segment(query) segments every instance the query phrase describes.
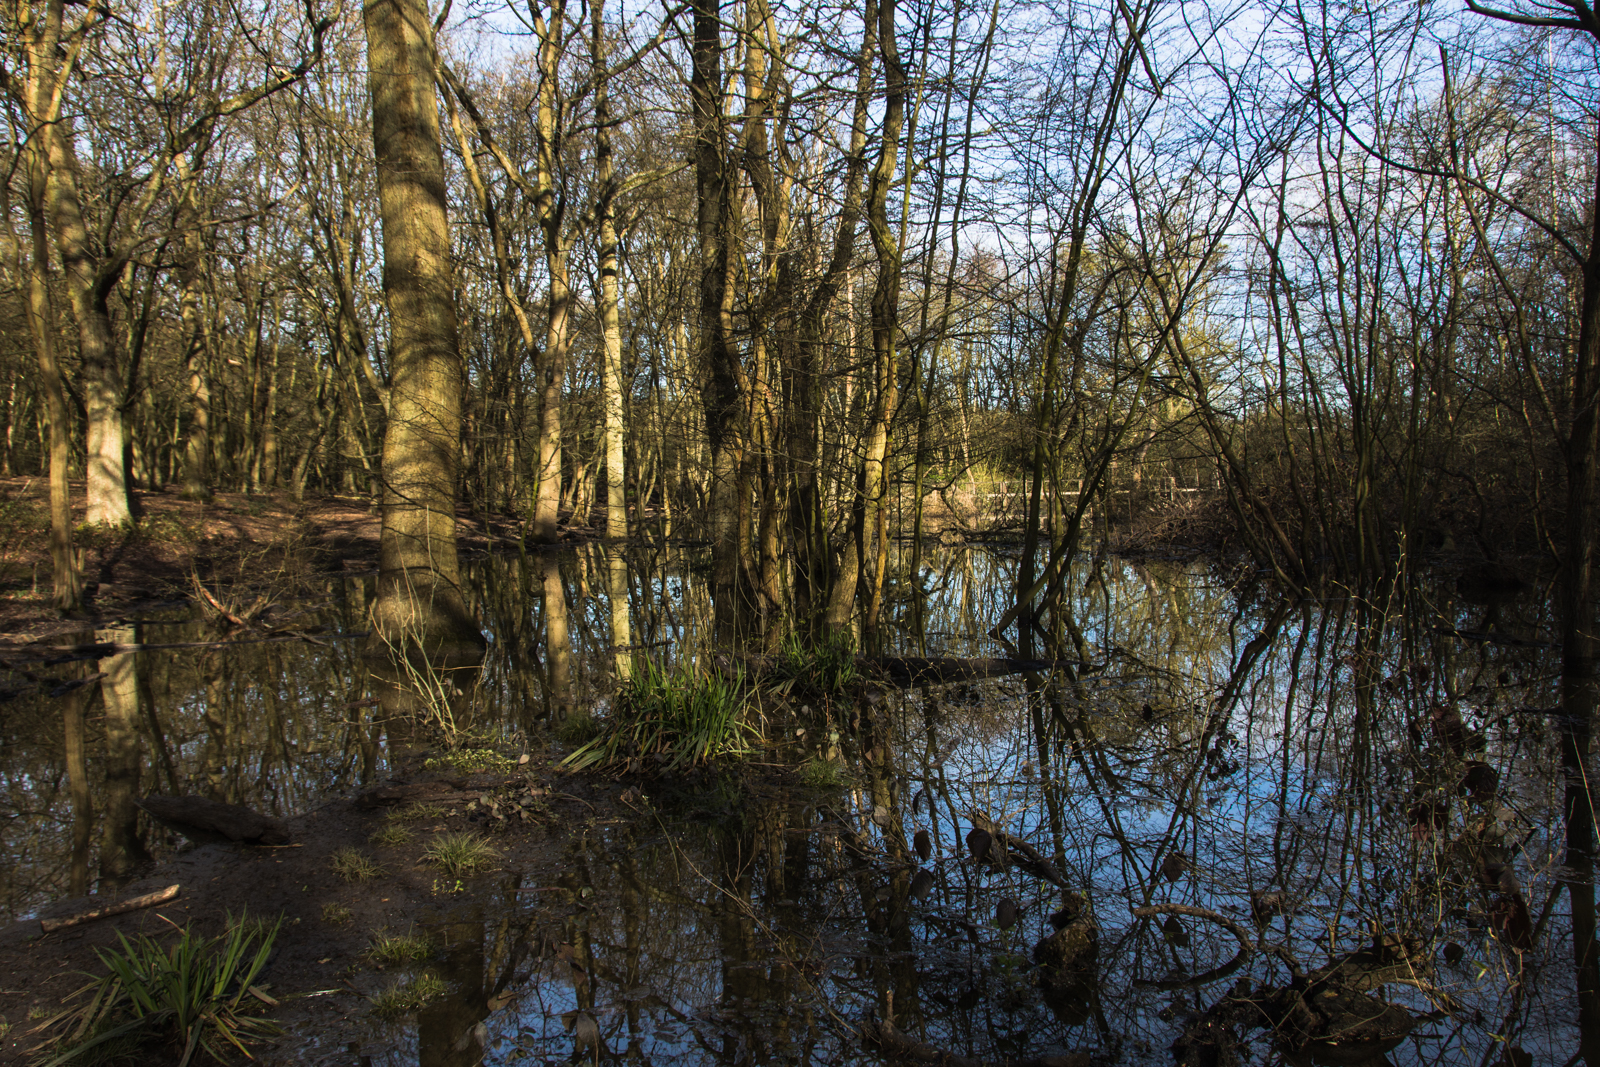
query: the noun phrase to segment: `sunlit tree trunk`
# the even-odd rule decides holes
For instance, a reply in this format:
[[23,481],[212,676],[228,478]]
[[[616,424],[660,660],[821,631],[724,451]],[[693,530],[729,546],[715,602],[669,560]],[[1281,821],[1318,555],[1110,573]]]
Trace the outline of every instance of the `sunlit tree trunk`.
[[184,449],[182,495],[188,499],[205,500],[211,496],[210,473],[210,388],[205,357],[207,331],[202,328],[203,238],[196,216],[194,177],[184,173],[184,191],[189,227],[183,238],[184,247],[183,292],[180,305],[180,325],[189,395],[189,424]]
[[[37,130],[23,149],[31,255],[27,271],[27,317],[38,366],[42,408],[48,422],[48,469],[53,605],[63,613],[77,610],[81,601],[81,582],[73,540],[73,527],[68,479],[71,456],[71,415],[56,343],[55,311],[48,283],[50,257],[47,212],[50,167],[49,144],[55,138],[60,101],[57,85],[67,75],[56,60],[62,37],[63,0],[50,0],[27,45],[29,72],[27,87],[28,110]],[[0,193],[8,228],[11,217],[8,190]],[[20,242],[13,237],[14,260],[20,277]]]
[[374,635],[393,646],[481,646],[483,640],[459,586],[455,528],[455,500],[463,369],[459,348],[434,71],[432,26],[423,0],[369,0],[364,9],[384,251],[384,286],[391,319],[391,369],[388,422],[383,445],[383,492],[378,595],[373,612]]
[[86,523],[122,526],[132,522],[126,472],[124,410],[127,385],[114,338],[108,301],[127,261],[119,256],[98,266],[83,211],[78,162],[72,143],[74,133],[69,124],[61,123],[47,142],[50,161],[49,204],[73,313],[78,326],[86,433],[85,475],[86,487]]
[[560,184],[563,123],[559,78],[566,19],[566,0],[555,0],[547,14],[536,4],[533,23],[538,45],[539,80],[536,125],[537,167],[535,205],[543,240],[548,289],[548,309],[545,348],[540,365],[541,401],[536,499],[530,535],[535,542],[554,543],[559,539],[558,521],[563,475],[562,430],[562,396],[570,337],[571,295],[567,259],[573,239],[565,232],[565,199]]
[[604,45],[603,0],[595,0],[591,6],[593,32],[592,57],[594,66],[596,141],[595,150],[600,286],[598,311],[603,341],[602,369],[604,416],[604,449],[607,489],[606,514],[606,537],[621,538],[628,535],[624,438],[625,406],[628,393],[622,374],[622,340],[619,310],[618,238],[615,214],[616,185],[610,127],[611,121],[606,49]]

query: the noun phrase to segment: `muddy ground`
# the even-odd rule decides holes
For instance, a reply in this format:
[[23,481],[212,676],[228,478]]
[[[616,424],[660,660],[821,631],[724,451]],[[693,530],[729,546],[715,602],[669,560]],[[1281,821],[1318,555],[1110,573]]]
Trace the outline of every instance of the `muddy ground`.
[[[430,772],[399,774],[385,784],[423,795],[373,807],[357,798],[338,799],[288,821],[293,842],[273,848],[211,843],[180,852],[113,896],[119,899],[178,883],[182,892],[171,903],[46,934],[34,919],[0,931],[0,1012],[10,1026],[0,1041],[0,1064],[27,1063],[41,1039],[35,1028],[93,975],[103,973],[95,950],[116,947],[118,935],[149,934],[171,943],[175,926],[191,925],[206,936],[222,933],[230,915],[283,916],[275,954],[260,981],[278,1006],[260,1009],[283,1033],[252,1051],[260,1064],[359,1065],[383,1058],[401,1038],[399,1025],[379,1017],[371,999],[410,971],[382,967],[368,955],[372,939],[382,932],[423,934],[435,947],[428,965],[447,970],[453,932],[474,921],[490,920],[509,897],[535,909],[522,959],[507,959],[506,991],[487,986],[453,994],[463,1033],[516,990],[557,949],[540,930],[560,931],[562,920],[583,906],[580,887],[563,885],[563,853],[581,833],[640,817],[624,800],[623,787],[562,773],[552,759],[535,759],[513,772],[441,779]],[[456,880],[423,858],[429,842],[444,834],[466,831],[483,834],[498,852],[488,870]],[[367,881],[347,881],[334,871],[333,854],[345,848],[359,849],[383,868]],[[410,830],[410,840],[389,846],[374,844],[370,836],[396,824]],[[44,917],[70,911],[76,902],[64,901],[45,910]],[[152,1048],[150,1063],[175,1061],[175,1056]],[[429,818],[406,818],[420,802],[429,805]],[[508,819],[484,811],[490,798]]]
[[[289,821],[293,842],[284,848],[209,844],[185,849],[109,897],[120,899],[178,883],[182,892],[172,903],[45,934],[35,919],[0,931],[0,1064],[30,1062],[41,1039],[35,1028],[92,974],[104,973],[95,950],[116,947],[118,934],[149,933],[170,942],[174,925],[220,935],[230,914],[284,918],[265,983],[278,1005],[265,1012],[284,1032],[255,1053],[266,1064],[361,1064],[380,1054],[396,1028],[375,1018],[370,997],[399,979],[368,958],[369,943],[376,933],[421,931],[447,953],[451,923],[510,897],[535,900],[557,925],[578,898],[558,885],[562,851],[587,828],[636,816],[584,778],[562,774],[551,757],[536,756],[512,773],[450,778],[439,814],[424,820],[396,820],[396,805],[365,806],[355,798],[338,798]],[[49,646],[83,640],[86,632],[195,599],[197,580],[216,592],[265,568],[287,568],[297,578],[376,571],[380,518],[366,499],[219,494],[206,503],[181,499],[175,492],[138,494],[139,526],[127,532],[78,531],[86,586],[85,611],[64,619],[49,604],[48,516],[42,479],[0,480],[0,652],[22,662],[49,654]],[[490,870],[456,881],[422,859],[428,843],[443,833],[485,832],[498,852]],[[519,532],[514,520],[485,520],[462,514],[458,533],[463,553],[484,552],[513,543]],[[358,848],[380,864],[383,873],[368,882],[348,882],[333,871],[331,856],[344,848]],[[421,756],[394,755],[401,773],[389,784],[424,788],[439,776],[421,770]],[[370,836],[389,825],[404,825],[412,839],[392,846],[373,844]],[[484,812],[487,800],[522,802],[509,822]],[[41,914],[70,912],[75,902],[61,900]]]

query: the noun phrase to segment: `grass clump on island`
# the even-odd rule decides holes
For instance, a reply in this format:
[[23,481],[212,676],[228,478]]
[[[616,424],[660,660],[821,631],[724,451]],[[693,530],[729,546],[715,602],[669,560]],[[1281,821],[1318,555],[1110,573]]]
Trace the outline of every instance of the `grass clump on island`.
[[629,678],[622,684],[596,736],[568,756],[564,763],[574,768],[628,772],[670,772],[750,754],[752,743],[761,739],[760,731],[749,722],[749,705],[741,674],[697,670],[687,663],[671,669],[648,659],[637,662]]
[[363,882],[371,880],[384,873],[382,867],[358,849],[351,847],[345,847],[335,851],[330,858],[330,865],[335,874],[347,882]]
[[794,631],[786,636],[772,669],[770,689],[785,694],[807,695],[831,701],[842,697],[862,679],[855,658],[855,643],[852,635],[846,631],[830,633],[820,641],[807,643]]
[[426,935],[408,934],[391,934],[385,931],[380,931],[369,940],[367,955],[378,966],[396,966],[423,961],[431,957],[434,951],[434,945]]
[[200,937],[189,925],[179,929],[177,940],[167,947],[145,933],[130,939],[118,931],[118,948],[95,951],[108,972],[68,998],[88,1000],[42,1023],[35,1032],[57,1031],[45,1046],[64,1050],[38,1062],[41,1067],[129,1060],[158,1043],[180,1051],[175,1063],[187,1067],[202,1051],[213,1060],[225,1061],[235,1050],[249,1056],[246,1044],[278,1032],[277,1026],[253,1013],[275,1002],[254,984],[268,960],[282,920],[269,923],[229,916],[226,932],[215,938]]
[[469,831],[439,835],[423,852],[423,860],[441,868],[453,877],[459,878],[489,867],[500,855],[481,835]]
[[432,1000],[444,994],[448,990],[443,980],[431,972],[426,971],[411,978],[401,979],[370,998],[374,1013],[383,1018],[392,1019],[419,1010]]

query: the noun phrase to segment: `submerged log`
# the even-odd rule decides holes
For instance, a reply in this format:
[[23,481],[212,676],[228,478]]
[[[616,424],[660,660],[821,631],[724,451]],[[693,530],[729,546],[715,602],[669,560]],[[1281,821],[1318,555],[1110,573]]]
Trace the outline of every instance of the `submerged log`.
[[162,824],[200,844],[229,842],[268,845],[281,845],[289,842],[290,836],[287,825],[280,819],[259,813],[245,806],[224,803],[199,796],[172,797],[153,795],[134,802]]
[[[1023,659],[1000,657],[933,657],[860,655],[855,657],[856,666],[863,675],[902,684],[939,684],[1002,677],[1029,672],[1046,672],[1058,669],[1075,669],[1081,674],[1091,674],[1103,669],[1103,665],[1074,660]],[[751,677],[758,680],[773,672],[779,657],[749,653],[734,653],[733,655]]]

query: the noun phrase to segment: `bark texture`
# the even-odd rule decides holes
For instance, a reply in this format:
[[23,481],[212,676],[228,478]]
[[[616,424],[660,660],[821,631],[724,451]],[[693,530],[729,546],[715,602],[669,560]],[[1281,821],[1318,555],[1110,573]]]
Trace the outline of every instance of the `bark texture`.
[[455,498],[463,373],[454,300],[444,174],[434,76],[432,29],[425,4],[417,0],[372,0],[364,6],[383,240],[385,293],[391,320],[391,380],[383,453],[384,482],[378,590],[373,612],[374,634],[392,647],[435,649],[483,644],[459,586],[455,526]]

